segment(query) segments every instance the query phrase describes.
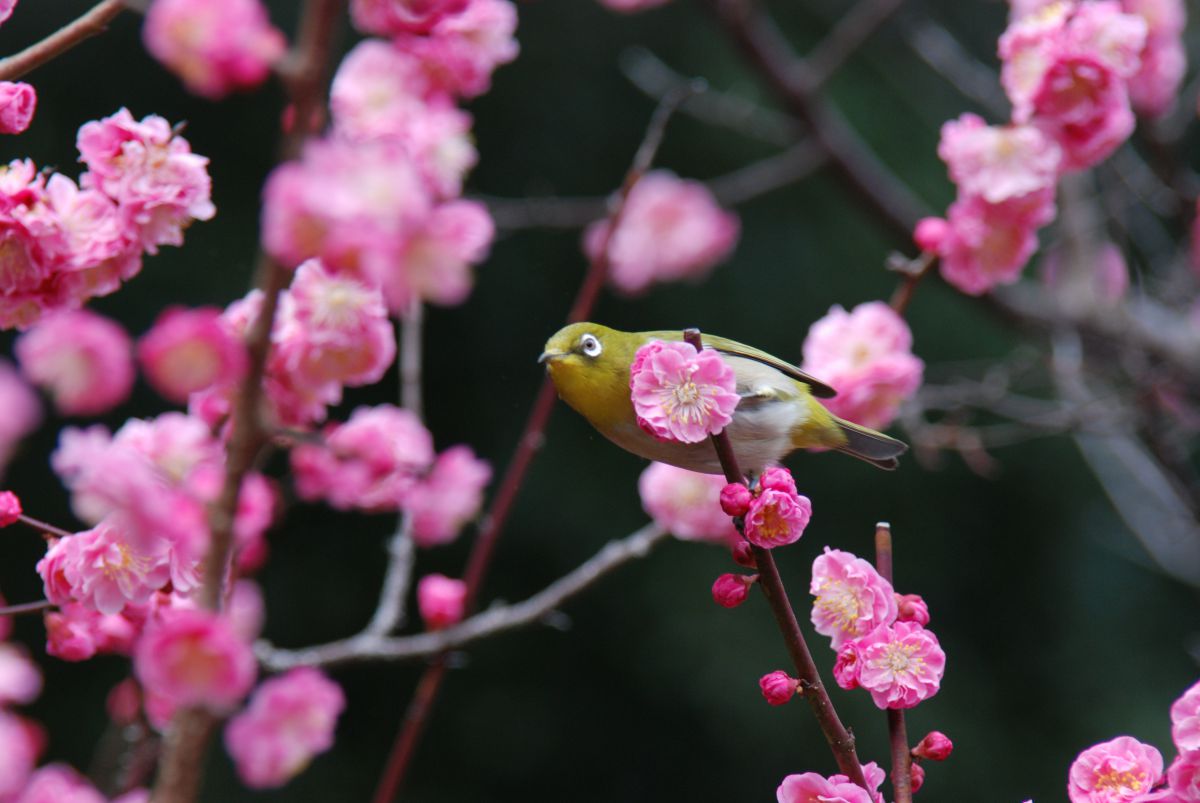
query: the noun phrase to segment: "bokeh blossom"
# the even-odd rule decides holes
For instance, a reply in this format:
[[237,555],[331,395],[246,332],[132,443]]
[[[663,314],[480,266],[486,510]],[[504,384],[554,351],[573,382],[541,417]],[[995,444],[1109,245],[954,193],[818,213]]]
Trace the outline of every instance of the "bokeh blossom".
[[238,636],[228,619],[207,611],[179,608],[164,611],[147,626],[136,647],[134,666],[138,678],[148,692],[161,695],[175,705],[201,705],[217,710],[226,710],[238,703],[249,690],[255,679],[256,663],[249,644]]
[[0,743],[4,749],[0,751],[0,800],[13,800],[24,788],[37,763],[38,758],[45,746],[45,737],[38,726],[26,719],[8,711],[0,709]]
[[421,33],[426,32],[444,17],[462,12],[470,0],[351,0],[350,11],[354,24],[361,32],[385,36],[391,36],[411,31]]
[[71,310],[49,316],[17,339],[14,349],[23,374],[33,383],[49,392],[58,411],[65,415],[95,415],[103,413],[124,402],[131,392],[135,378],[131,338],[116,321],[86,310]]
[[216,385],[237,382],[244,374],[249,363],[243,343],[221,324],[221,311],[213,307],[194,308],[169,307],[160,315],[152,327],[137,343],[137,356],[147,380],[163,397],[176,402],[186,402],[191,393]]
[[464,98],[475,97],[490,90],[492,73],[500,66],[515,60],[520,50],[514,35],[517,25],[517,7],[508,0],[469,0],[463,12],[442,16],[423,37],[401,33],[393,41],[397,48],[414,56],[421,62],[432,84],[442,91]]
[[705,349],[698,352],[688,343],[652,341],[638,349],[630,369],[630,383],[633,404],[639,426],[658,439],[694,443],[702,442],[711,434],[720,433],[733,419],[733,412],[739,400],[734,372],[713,349]]
[[4,410],[4,415],[0,417],[0,477],[3,477],[5,469],[13,456],[22,439],[37,429],[42,419],[41,403],[36,393],[21,377],[13,366],[5,360],[0,360],[0,410]]
[[427,629],[434,630],[445,628],[458,623],[463,617],[465,612],[464,608],[467,589],[463,581],[440,574],[429,574],[422,577],[417,583],[417,595],[418,609]]
[[[724,478],[719,475],[697,473],[654,461],[639,475],[638,488],[643,508],[658,526],[683,540],[703,541],[731,545],[740,539],[731,519],[721,508],[720,501],[722,490],[726,485]],[[750,491],[743,486],[737,485],[744,489],[748,499]]]
[[483,504],[483,493],[492,476],[491,468],[487,463],[477,458],[469,447],[460,445],[449,448],[438,455],[430,470],[412,490],[404,503],[405,510],[411,515],[413,540],[419,546],[426,547],[450,542],[456,538],[464,525],[478,514]]

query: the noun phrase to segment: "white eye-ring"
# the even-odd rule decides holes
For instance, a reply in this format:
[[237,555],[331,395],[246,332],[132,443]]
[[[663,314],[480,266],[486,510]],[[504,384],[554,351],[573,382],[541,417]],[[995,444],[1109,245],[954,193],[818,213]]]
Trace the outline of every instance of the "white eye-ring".
[[593,335],[589,333],[583,335],[580,339],[580,347],[583,354],[588,357],[594,358],[599,356],[603,349],[602,345],[598,339]]

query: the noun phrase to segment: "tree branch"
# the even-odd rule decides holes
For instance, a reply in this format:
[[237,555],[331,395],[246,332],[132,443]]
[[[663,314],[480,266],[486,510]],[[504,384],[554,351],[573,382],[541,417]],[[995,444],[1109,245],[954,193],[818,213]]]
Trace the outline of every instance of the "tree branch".
[[70,23],[38,42],[13,55],[0,60],[0,80],[14,81],[68,51],[90,38],[106,31],[108,26],[127,6],[124,0],[104,0]]
[[[912,803],[913,798],[911,765],[912,759],[907,737],[905,718],[903,709],[887,709],[887,716],[892,764],[891,778],[896,803]],[[876,526],[875,538],[876,556],[876,567],[880,575],[894,587],[893,547],[890,526],[887,522],[879,522]]]

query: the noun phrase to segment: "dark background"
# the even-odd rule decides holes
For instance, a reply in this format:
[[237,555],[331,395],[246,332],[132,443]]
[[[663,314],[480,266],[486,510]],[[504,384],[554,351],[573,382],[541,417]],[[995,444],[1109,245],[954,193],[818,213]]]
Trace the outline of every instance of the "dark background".
[[[1112,510],[1066,436],[997,451],[1000,473],[984,480],[951,456],[935,471],[910,460],[892,475],[834,455],[799,455],[790,462],[816,513],[803,541],[777,555],[803,621],[810,561],[827,544],[869,556],[874,522],[893,522],[899,590],[924,595],[949,661],[942,692],[907,718],[913,741],[935,727],[955,740],[954,758],[929,768],[923,801],[1063,801],[1068,766],[1080,749],[1125,733],[1157,745],[1171,761],[1168,706],[1195,679],[1196,593],[1157,572]],[[761,699],[756,678],[788,663],[780,638],[761,598],[730,612],[711,603],[709,585],[732,566],[723,550],[673,541],[567,606],[570,630],[530,629],[477,645],[449,677],[404,794],[411,801],[769,801],[786,773],[836,770],[804,703],[773,709]],[[700,3],[683,3],[627,18],[589,2],[541,0],[520,5],[522,57],[497,73],[493,92],[471,104],[481,158],[467,192],[503,197],[606,194],[618,185],[654,106],[620,74],[617,57],[634,45],[646,46],[681,72],[769,105],[773,102]],[[37,118],[26,135],[0,140],[0,158],[22,157],[76,175],[74,138],[78,125],[124,107],[185,121],[192,148],[210,157],[217,217],[190,229],[183,249],[164,249],[125,289],[92,305],[141,333],[165,304],[225,304],[246,291],[256,248],[259,189],[272,163],[282,95],[277,85],[216,104],[190,96],[140,48],[136,17],[127,14],[111,30],[29,77],[41,95]],[[699,326],[795,360],[808,325],[832,306],[888,297],[896,280],[881,268],[888,249],[902,247],[826,173],[740,206],[743,234],[735,255],[704,284],[663,286],[636,300],[605,297],[595,319],[626,329]],[[576,233],[536,230],[499,239],[467,304],[428,314],[426,413],[439,448],[466,442],[502,471],[542,376],[533,359],[562,321],[585,268]],[[484,599],[522,599],[645,521],[634,485],[643,462],[612,447],[561,404],[501,542]],[[356,632],[374,609],[391,517],[349,515],[294,505],[271,536],[272,559],[260,576],[269,604],[266,636],[285,647],[312,644]],[[831,83],[832,98],[888,163],[934,209],[944,209],[953,192],[935,152],[939,124],[975,106],[915,58],[894,27],[887,27]],[[242,790],[220,745],[211,750],[203,800],[361,801],[369,798],[421,666],[368,665],[334,672],[349,697],[335,749],[281,791]],[[76,665],[45,659],[46,691],[29,712],[50,729],[49,757],[86,769],[106,721],[103,695],[129,668],[111,656]],[[1030,337],[1001,326],[982,306],[931,280],[919,289],[909,316],[930,379],[954,377],[946,362],[1000,357]],[[680,116],[669,129],[658,163],[688,177],[710,178],[767,156],[773,148]],[[62,421],[52,421],[28,442],[7,477],[32,514],[72,527],[66,497],[47,465]],[[939,18],[990,64],[1007,9],[1002,2],[909,3],[906,14]],[[38,539],[25,531],[4,532],[0,585],[11,602],[38,598]],[[89,4],[26,0],[0,32],[0,50],[11,52],[62,24]],[[833,690],[835,703],[858,737],[861,757],[887,764],[886,720],[864,693]],[[800,51],[816,42],[847,2],[773,3],[772,9]],[[421,554],[418,570],[460,574],[472,531],[457,543]],[[143,385],[130,403],[105,420],[111,426],[166,409]],[[345,408],[395,399],[391,376],[377,387],[348,392]],[[41,622],[26,618],[16,636],[41,654]],[[296,3],[274,2],[276,24],[293,30]],[[834,657],[820,636],[811,643],[824,672]]]

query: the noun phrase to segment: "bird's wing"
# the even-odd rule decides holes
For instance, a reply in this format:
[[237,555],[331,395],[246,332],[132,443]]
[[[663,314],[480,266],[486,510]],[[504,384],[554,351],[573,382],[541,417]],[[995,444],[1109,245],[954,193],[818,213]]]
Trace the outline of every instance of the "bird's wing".
[[764,351],[730,340],[717,336],[703,335],[703,342],[723,353],[759,362],[809,386],[810,391],[817,397],[830,398],[836,396],[836,391],[831,387],[789,363],[783,361]]

